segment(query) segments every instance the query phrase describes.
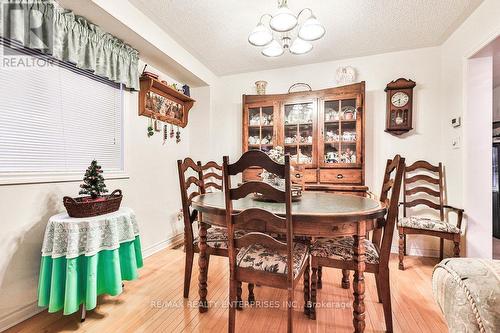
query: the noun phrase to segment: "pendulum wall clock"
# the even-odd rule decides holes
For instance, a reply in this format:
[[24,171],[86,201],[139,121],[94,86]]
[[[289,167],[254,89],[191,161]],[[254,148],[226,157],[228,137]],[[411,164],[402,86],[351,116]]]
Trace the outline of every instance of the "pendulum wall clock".
[[416,85],[415,81],[400,78],[389,83],[385,89],[387,96],[386,125],[385,131],[395,135],[400,135],[413,129],[412,126],[413,100],[413,90]]

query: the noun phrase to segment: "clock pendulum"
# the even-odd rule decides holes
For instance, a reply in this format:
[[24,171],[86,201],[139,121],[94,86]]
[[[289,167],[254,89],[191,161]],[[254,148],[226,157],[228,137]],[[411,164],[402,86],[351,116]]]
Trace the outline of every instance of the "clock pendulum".
[[395,120],[396,125],[400,125],[404,122],[402,112],[401,110],[398,110]]

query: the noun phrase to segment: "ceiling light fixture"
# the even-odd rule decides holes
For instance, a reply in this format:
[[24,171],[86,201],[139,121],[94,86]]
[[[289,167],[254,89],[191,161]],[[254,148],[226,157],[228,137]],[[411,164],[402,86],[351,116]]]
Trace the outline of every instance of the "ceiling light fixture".
[[[248,37],[249,44],[259,47],[264,47],[262,54],[269,57],[275,57],[283,55],[286,48],[290,53],[298,55],[307,53],[311,51],[314,46],[309,42],[317,40],[323,37],[326,31],[313,13],[311,9],[307,8],[302,9],[296,16],[287,6],[287,0],[278,0],[278,10],[274,15],[266,14],[262,15],[257,25],[252,31]],[[310,14],[300,25],[299,20],[306,11]],[[264,25],[264,18],[270,18],[268,23]]]

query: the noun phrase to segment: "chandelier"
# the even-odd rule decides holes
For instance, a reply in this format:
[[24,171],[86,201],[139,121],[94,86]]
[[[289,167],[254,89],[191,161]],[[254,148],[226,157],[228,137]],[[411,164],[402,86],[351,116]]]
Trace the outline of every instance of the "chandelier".
[[[249,43],[258,47],[263,47],[261,53],[266,56],[271,57],[281,56],[287,48],[290,53],[298,55],[308,53],[313,49],[313,45],[309,42],[317,40],[323,37],[326,31],[315,16],[310,8],[304,8],[296,15],[287,7],[287,0],[278,0],[278,10],[274,15],[268,14],[262,15],[257,25],[248,36]],[[302,14],[308,12],[307,19],[299,24],[299,19]],[[264,24],[264,18],[270,18],[268,24]]]

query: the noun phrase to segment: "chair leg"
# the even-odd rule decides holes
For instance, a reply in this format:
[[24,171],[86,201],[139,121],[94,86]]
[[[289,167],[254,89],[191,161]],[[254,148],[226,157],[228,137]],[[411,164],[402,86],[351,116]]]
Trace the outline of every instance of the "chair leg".
[[441,261],[443,260],[444,248],[444,239],[442,238],[440,238],[440,256],[439,260]]
[[454,257],[460,257],[460,242],[458,241],[454,241]]
[[322,266],[319,266],[318,268],[317,275],[318,273],[317,277],[318,275],[317,289],[322,289]]
[[405,236],[404,234],[400,232],[399,235],[399,268],[400,270],[404,270],[403,259],[404,261],[404,240]]
[[194,257],[194,253],[191,248],[191,250],[186,250],[185,259],[185,265],[184,284],[183,298],[187,298],[189,297],[190,285],[192,273],[193,261]]
[[389,269],[384,269],[378,273],[378,281],[380,282],[382,299],[386,329],[387,332],[393,332],[392,310],[391,301],[390,285],[389,274]]
[[242,310],[243,306],[242,295],[242,283],[241,281],[237,281],[237,305],[236,309],[238,310]]
[[342,269],[342,278],[341,287],[344,289],[349,289],[350,287],[350,274],[349,270]]
[[379,303],[383,303],[382,287],[381,284],[380,280],[380,276],[377,272],[375,275],[375,277],[377,290],[378,300]]
[[307,317],[309,315],[310,303],[310,266],[308,262],[304,272],[303,279],[304,285],[303,283],[304,303],[304,313]]
[[317,267],[313,266],[312,265],[311,285],[311,306],[309,310],[309,318],[313,320],[317,319],[316,318],[316,311],[315,313],[316,301],[317,281]]
[[228,327],[228,333],[234,333],[235,331],[235,326],[236,308],[237,304],[236,299],[236,287],[237,281],[232,280],[230,281],[229,296],[229,306]]
[[248,297],[248,301],[251,305],[255,304],[254,286],[254,284],[250,283],[248,283],[248,293],[249,293]]
[[403,249],[404,256],[408,255],[407,254],[407,235],[405,234],[403,234],[404,245],[402,246],[404,246]]
[[287,320],[288,318],[287,327],[287,331],[288,333],[292,333],[293,331],[293,314],[294,294],[294,288],[289,286],[288,294],[287,311]]

